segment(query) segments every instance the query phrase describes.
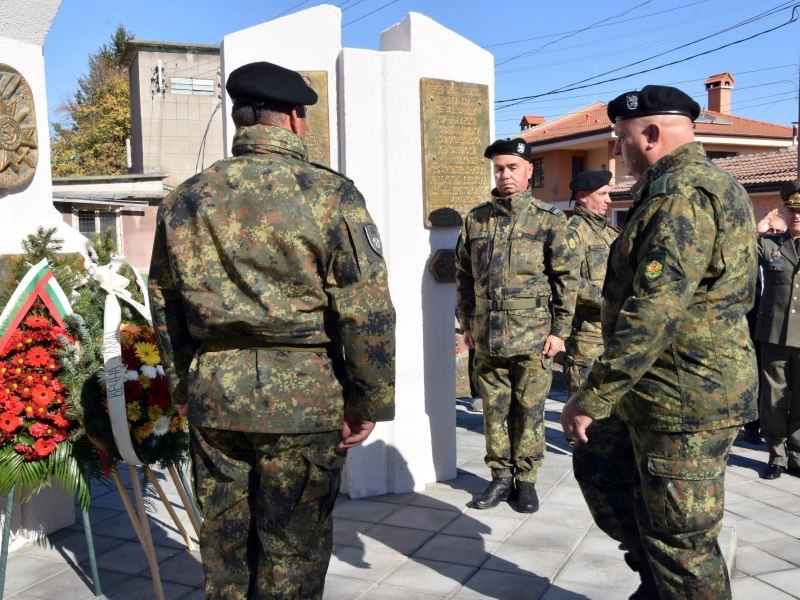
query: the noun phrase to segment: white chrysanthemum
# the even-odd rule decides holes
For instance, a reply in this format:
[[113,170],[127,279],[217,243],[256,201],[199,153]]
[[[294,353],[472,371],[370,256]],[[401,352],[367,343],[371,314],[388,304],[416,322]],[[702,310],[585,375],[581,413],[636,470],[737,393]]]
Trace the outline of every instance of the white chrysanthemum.
[[141,373],[150,379],[156,378],[158,374],[156,368],[152,366],[148,365],[142,365],[140,368]]
[[105,368],[101,367],[100,368],[97,373],[96,376],[100,384],[104,386],[107,385],[107,380]]
[[168,417],[163,415],[153,422],[153,435],[158,436],[162,436],[166,434],[169,430],[169,426],[171,421],[170,417]]
[[126,381],[130,381],[137,380],[139,376],[138,372],[134,370],[126,370],[125,374],[124,375],[124,380]]
[[156,370],[159,375],[164,376],[165,376],[165,373],[163,368],[161,364],[159,364],[156,366]]

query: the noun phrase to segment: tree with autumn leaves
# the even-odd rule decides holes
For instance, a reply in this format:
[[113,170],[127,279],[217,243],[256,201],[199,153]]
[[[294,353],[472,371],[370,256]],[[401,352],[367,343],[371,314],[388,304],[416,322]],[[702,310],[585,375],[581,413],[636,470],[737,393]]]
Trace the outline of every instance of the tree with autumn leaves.
[[133,35],[120,24],[108,43],[104,43],[96,52],[88,56],[88,73],[77,80],[78,87],[72,98],[56,108],[56,113],[62,117],[62,122],[52,124],[51,143],[52,175],[57,176],[107,175],[127,173],[125,142],[131,132],[130,115],[128,70],[120,64],[124,48]]

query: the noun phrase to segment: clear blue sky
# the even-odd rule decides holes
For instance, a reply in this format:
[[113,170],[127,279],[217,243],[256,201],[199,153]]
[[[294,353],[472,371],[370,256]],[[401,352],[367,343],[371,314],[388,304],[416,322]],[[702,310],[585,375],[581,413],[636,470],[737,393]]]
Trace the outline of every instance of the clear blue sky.
[[[703,105],[707,97],[702,84],[708,76],[730,70],[736,79],[732,111],[738,115],[787,125],[798,119],[798,62],[800,58],[800,20],[747,41],[665,68],[605,83],[601,81],[685,59],[779,26],[792,18],[792,3],[775,0],[623,0],[608,2],[593,0],[532,1],[508,0],[332,0],[343,9],[343,46],[377,49],[381,31],[401,20],[409,11],[419,11],[492,52],[496,59],[496,99],[501,100],[544,94],[560,88],[591,84],[584,89],[542,96],[508,108],[497,107],[497,136],[513,135],[523,114],[544,115],[548,120],[597,100],[606,102],[621,93],[650,83],[671,84],[683,89]],[[325,3],[318,0],[242,0],[231,2],[204,0],[136,0],[122,3],[105,0],[64,0],[44,45],[50,116],[54,118],[54,108],[74,91],[76,78],[86,70],[86,56],[108,40],[118,23],[123,25],[139,39],[218,44],[225,34],[272,19],[284,11],[294,12]]]

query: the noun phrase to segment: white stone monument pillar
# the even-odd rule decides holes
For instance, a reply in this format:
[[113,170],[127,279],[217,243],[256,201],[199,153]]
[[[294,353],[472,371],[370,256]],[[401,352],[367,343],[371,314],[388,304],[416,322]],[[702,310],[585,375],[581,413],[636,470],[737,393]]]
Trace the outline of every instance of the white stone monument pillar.
[[[86,239],[63,221],[52,200],[49,130],[42,45],[62,0],[4,0],[0,9],[0,64],[11,68],[24,78],[26,85],[16,79],[11,71],[0,72],[0,178],[18,176],[17,170],[25,177],[31,167],[24,152],[32,150],[29,144],[20,145],[20,138],[31,141],[33,120],[26,116],[25,106],[32,97],[35,113],[37,159],[32,177],[20,185],[0,188],[0,254],[21,254],[20,240],[40,227],[57,227],[59,237],[64,239],[64,252],[83,251]],[[65,494],[57,483],[22,505],[15,503],[12,518],[12,549],[75,523],[74,499]],[[24,490],[17,490],[18,499]],[[0,506],[5,507],[5,497]],[[7,120],[14,119],[16,125]]]
[[[0,254],[17,254],[22,252],[20,241],[40,226],[58,228],[58,234],[64,241],[64,252],[83,251],[86,240],[80,233],[65,223],[53,204],[52,196],[48,112],[46,98],[44,61],[42,45],[62,0],[3,0],[0,17],[0,64],[9,66],[23,77],[30,89],[35,111],[37,161],[33,177],[20,185],[8,188],[0,186]],[[22,104],[18,96],[23,93],[24,85],[16,86],[7,74],[2,80],[0,119],[7,117],[14,118],[25,133],[32,125],[30,118],[22,118]],[[13,168],[8,161],[13,153],[15,160],[21,156],[18,138],[20,132],[11,123],[9,128],[0,133],[0,139],[7,134],[9,143],[0,142],[0,177]],[[31,168],[25,162],[22,169]]]
[[[323,5],[225,36],[221,50],[224,77],[239,65],[263,59],[296,70],[328,70],[331,164],[354,180],[380,230],[388,264],[391,294],[397,311],[397,408],[395,422],[380,424],[364,446],[351,450],[342,490],[353,498],[424,489],[427,483],[455,478],[456,472],[454,283],[436,283],[427,265],[438,249],[454,250],[460,227],[427,228],[423,186],[423,157],[420,79],[431,78],[488,86],[488,145],[493,135],[494,66],[491,54],[421,14],[413,13],[381,35],[380,51],[341,48],[341,14],[338,8]],[[225,136],[229,146],[233,136],[229,99],[225,98],[226,126]],[[485,195],[491,188],[489,164],[485,163]]]

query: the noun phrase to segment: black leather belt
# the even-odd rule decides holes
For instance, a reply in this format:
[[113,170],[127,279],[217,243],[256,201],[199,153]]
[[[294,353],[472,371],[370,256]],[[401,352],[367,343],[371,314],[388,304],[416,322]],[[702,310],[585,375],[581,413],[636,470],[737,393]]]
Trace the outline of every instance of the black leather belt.
[[484,310],[501,311],[514,310],[518,310],[543,307],[549,304],[550,297],[524,298],[514,298],[508,299],[492,300],[476,297],[475,300],[477,308]]

